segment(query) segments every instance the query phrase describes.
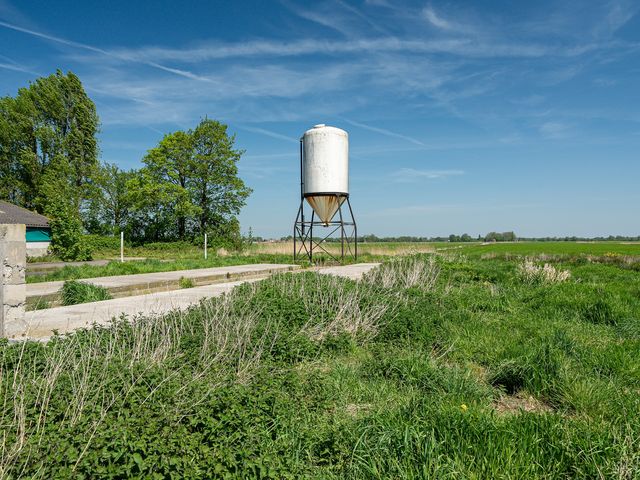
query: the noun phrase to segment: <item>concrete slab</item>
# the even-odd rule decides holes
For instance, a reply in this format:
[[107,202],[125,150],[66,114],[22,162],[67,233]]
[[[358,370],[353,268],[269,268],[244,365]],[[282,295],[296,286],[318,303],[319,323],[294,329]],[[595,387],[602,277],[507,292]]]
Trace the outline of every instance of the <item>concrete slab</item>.
[[67,333],[76,329],[88,327],[94,324],[105,325],[109,323],[113,317],[118,317],[124,314],[131,318],[139,315],[150,316],[163,314],[173,310],[183,310],[205,298],[220,296],[224,293],[245,282],[253,282],[260,279],[251,279],[179,290],[127,297],[123,298],[42,310],[30,311],[26,313],[26,321],[29,326],[26,338],[45,340],[52,335],[54,330],[60,333]]
[[[107,288],[115,296],[120,292],[125,294],[148,293],[156,291],[175,289],[180,278],[190,278],[197,286],[228,278],[255,275],[263,275],[281,271],[286,271],[299,268],[299,265],[277,264],[249,264],[247,265],[219,267],[161,272],[142,274],[112,276],[81,279],[80,281],[97,285]],[[27,284],[27,298],[45,298],[58,294],[65,281],[49,282],[33,283]]]
[[334,275],[352,279],[355,280],[359,280],[363,275],[379,265],[379,263],[360,263],[358,264],[320,268],[317,273],[323,274]]
[[[107,325],[113,318],[124,314],[131,318],[138,315],[149,316],[160,315],[176,309],[185,309],[199,302],[203,299],[218,296],[245,282],[253,282],[266,278],[266,274],[261,277],[202,286],[193,288],[139,295],[104,301],[71,306],[32,311],[26,313],[26,320],[29,326],[28,332],[25,338],[41,340],[45,340],[52,335],[54,329],[60,333],[65,333],[94,324]],[[320,268],[317,273],[335,275],[355,279],[359,278],[366,272],[379,264],[373,263]],[[277,271],[285,270],[291,265],[275,265],[265,264]],[[238,271],[238,267],[220,267],[232,271]]]

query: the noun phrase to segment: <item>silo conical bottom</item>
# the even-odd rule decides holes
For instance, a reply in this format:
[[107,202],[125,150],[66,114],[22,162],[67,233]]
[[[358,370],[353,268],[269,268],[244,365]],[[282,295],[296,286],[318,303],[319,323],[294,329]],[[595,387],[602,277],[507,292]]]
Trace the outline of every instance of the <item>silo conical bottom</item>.
[[325,195],[318,195],[314,196],[307,196],[306,199],[309,204],[318,216],[322,223],[326,225],[329,223],[339,208],[346,198],[345,196]]

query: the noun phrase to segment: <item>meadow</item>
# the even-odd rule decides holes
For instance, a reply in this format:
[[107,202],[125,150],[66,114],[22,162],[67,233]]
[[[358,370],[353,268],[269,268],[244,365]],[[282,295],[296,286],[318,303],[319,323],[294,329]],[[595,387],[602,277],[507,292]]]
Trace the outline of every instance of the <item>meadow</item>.
[[[64,280],[74,280],[106,276],[123,275],[260,263],[277,263],[292,264],[293,242],[257,242],[247,246],[239,252],[222,249],[211,249],[205,261],[203,254],[203,248],[186,242],[152,244],[126,248],[127,257],[144,259],[120,263],[118,250],[111,246],[99,248],[94,255],[96,259],[112,259],[106,266],[67,266],[45,274],[28,275],[27,283]],[[471,256],[545,256],[560,259],[596,257],[607,257],[611,261],[623,261],[627,259],[634,263],[640,256],[640,243],[608,242],[524,242],[483,244],[478,242],[468,243],[428,242],[369,242],[358,245],[358,262],[373,262],[382,261],[392,256],[437,252],[462,253]],[[314,263],[319,265],[336,263],[326,255],[317,253],[314,257]],[[326,248],[333,255],[339,254],[339,244],[327,244]],[[297,263],[303,266],[310,266],[306,258],[299,258]],[[344,263],[353,263],[354,259],[347,257]]]
[[[626,263],[609,263],[610,256],[587,257],[565,252],[562,257],[526,259],[507,251],[461,254],[458,250],[390,258],[359,282],[307,273],[278,275],[259,283],[244,285],[225,297],[207,300],[186,312],[131,322],[119,318],[109,327],[89,329],[44,343],[0,344],[0,476],[8,478],[370,478],[518,478],[639,478],[640,469],[640,273]],[[545,248],[544,255],[561,255]]]

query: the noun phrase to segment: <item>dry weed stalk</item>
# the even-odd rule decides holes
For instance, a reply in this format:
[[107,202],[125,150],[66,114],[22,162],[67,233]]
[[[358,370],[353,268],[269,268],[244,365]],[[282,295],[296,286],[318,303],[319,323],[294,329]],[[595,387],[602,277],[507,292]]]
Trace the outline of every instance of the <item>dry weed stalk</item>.
[[400,257],[385,263],[368,273],[363,278],[363,282],[367,283],[373,286],[380,286],[385,289],[399,288],[404,289],[413,287],[417,287],[427,291],[432,290],[435,286],[440,272],[440,268],[436,261],[434,256],[423,257],[419,256],[410,256],[408,257]]
[[571,277],[571,273],[567,270],[558,269],[547,263],[542,266],[536,265],[532,260],[525,260],[522,264],[518,265],[517,272],[518,276],[526,283],[534,284],[539,283],[548,284],[565,282]]

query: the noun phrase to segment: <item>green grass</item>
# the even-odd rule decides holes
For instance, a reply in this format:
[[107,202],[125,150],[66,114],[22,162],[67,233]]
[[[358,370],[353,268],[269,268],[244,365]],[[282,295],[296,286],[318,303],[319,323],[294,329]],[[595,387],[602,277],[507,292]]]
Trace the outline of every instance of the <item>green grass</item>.
[[112,299],[112,297],[107,289],[103,287],[89,283],[75,281],[74,279],[69,281],[65,281],[61,289],[60,293],[63,305],[66,306]]
[[570,271],[570,276],[531,282],[520,272],[521,258],[456,255],[422,256],[392,260],[360,282],[308,274],[281,274],[259,283],[243,285],[225,297],[209,300],[185,312],[130,323],[120,320],[108,327],[90,329],[46,343],[1,344],[0,349],[0,419],[5,449],[0,450],[0,476],[99,478],[328,478],[343,479],[414,478],[475,479],[640,478],[640,272],[617,265],[570,257],[553,262],[554,269]]
[[195,287],[195,283],[193,279],[184,277],[180,277],[179,282],[179,287],[182,289],[186,289]]
[[485,254],[489,253],[502,254],[525,255],[596,255],[596,256],[609,254],[620,255],[640,255],[640,243],[608,242],[516,242],[512,243],[503,243],[462,245],[459,251],[466,254]]

